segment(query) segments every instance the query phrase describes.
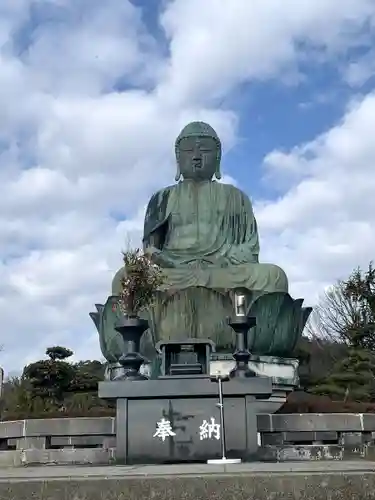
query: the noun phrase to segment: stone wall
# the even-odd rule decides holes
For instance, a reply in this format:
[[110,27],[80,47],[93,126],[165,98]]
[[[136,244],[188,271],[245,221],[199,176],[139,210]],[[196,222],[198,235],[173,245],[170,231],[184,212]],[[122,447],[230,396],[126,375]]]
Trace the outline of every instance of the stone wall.
[[[306,414],[302,415],[292,414],[264,414],[258,416],[258,440],[260,445],[260,459],[267,461],[283,461],[340,460],[365,458],[370,459],[375,458],[375,414]],[[115,450],[115,419],[110,417],[99,418],[70,418],[0,422],[0,467],[39,464],[108,464],[114,462]]]

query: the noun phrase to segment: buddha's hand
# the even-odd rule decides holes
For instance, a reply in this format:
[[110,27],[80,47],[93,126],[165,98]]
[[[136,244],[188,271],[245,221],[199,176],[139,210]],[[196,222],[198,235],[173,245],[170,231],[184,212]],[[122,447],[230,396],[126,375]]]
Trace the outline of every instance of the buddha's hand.
[[257,256],[252,253],[252,249],[244,246],[245,245],[241,245],[236,247],[232,247],[228,256],[228,259],[231,265],[238,265],[250,263],[258,263]]
[[187,265],[189,268],[198,269],[204,269],[208,267],[213,264],[210,260],[202,259],[196,259],[191,261],[187,261],[183,264]]
[[148,247],[144,250],[145,255],[147,255],[153,263],[163,268],[168,268],[175,267],[173,260],[168,257],[164,252],[157,248],[152,246]]
[[224,258],[219,260],[218,259],[217,265],[218,267],[223,268],[227,268],[229,266],[229,262],[225,259]]
[[160,250],[153,246],[148,246],[144,249],[144,253],[149,259],[153,260],[154,256],[161,252],[160,251]]

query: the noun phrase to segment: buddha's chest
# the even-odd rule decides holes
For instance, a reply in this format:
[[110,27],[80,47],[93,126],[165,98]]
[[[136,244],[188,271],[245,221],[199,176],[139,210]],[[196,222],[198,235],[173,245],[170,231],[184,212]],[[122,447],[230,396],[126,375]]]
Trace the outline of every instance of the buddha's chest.
[[186,226],[211,224],[223,217],[226,209],[226,201],[223,197],[219,196],[217,191],[210,184],[192,188],[188,187],[180,191],[171,205],[169,212],[172,220],[173,226],[177,227]]

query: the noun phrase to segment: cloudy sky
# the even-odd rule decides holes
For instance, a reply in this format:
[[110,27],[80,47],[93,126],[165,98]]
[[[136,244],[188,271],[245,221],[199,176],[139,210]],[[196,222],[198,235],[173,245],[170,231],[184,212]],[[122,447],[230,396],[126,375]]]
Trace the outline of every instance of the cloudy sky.
[[173,142],[181,127],[191,120],[206,120],[218,130],[224,144],[223,172],[252,197],[261,235],[261,261],[282,265],[290,279],[292,293],[312,304],[327,285],[375,257],[375,0],[69,0],[0,0],[0,342],[4,347],[0,360],[7,372],[21,368],[25,363],[42,357],[46,346],[60,344],[75,350],[77,358],[100,358],[97,334],[88,314],[95,302],[106,301],[114,271],[121,265],[121,251],[130,240],[135,246],[139,241],[145,204],[153,191],[174,181]]

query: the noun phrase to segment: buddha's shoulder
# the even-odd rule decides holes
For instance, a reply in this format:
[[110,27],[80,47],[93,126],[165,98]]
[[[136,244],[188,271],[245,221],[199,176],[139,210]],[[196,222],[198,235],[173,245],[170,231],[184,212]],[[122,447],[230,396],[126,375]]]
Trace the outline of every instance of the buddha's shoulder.
[[231,184],[220,183],[216,183],[217,186],[221,186],[218,188],[228,195],[237,196],[245,198],[249,198],[248,197],[242,190],[235,186]]
[[167,196],[172,192],[175,187],[175,185],[171,185],[163,188],[157,191],[151,196],[150,201],[161,199]]

